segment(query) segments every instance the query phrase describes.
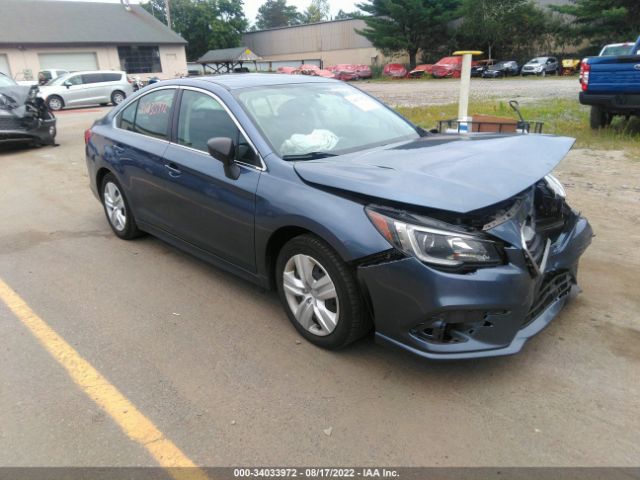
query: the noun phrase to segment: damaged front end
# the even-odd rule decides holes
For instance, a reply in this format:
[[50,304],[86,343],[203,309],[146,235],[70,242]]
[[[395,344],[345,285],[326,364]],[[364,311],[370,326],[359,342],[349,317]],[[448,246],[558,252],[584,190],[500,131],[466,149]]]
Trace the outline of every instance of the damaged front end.
[[38,90],[37,86],[13,86],[0,87],[0,145],[12,143],[26,143],[34,145],[51,145],[55,144],[56,128],[56,118],[47,106],[43,99],[37,96]]
[[369,206],[366,213],[379,231],[404,257],[361,264],[358,270],[363,287],[367,290],[379,340],[396,345],[425,357],[446,359],[471,358],[513,354],[520,350],[527,339],[539,332],[555,318],[568,299],[578,292],[577,275],[579,258],[591,242],[592,230],[587,220],[567,205],[563,186],[553,177],[549,175],[526,190],[496,205],[464,214],[456,214],[440,211]]

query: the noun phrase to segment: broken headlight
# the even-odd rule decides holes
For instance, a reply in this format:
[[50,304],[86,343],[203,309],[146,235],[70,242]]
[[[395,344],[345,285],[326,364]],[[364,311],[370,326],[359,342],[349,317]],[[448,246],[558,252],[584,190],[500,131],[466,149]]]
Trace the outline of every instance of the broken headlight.
[[[498,265],[503,263],[502,247],[497,243],[487,238],[446,229],[420,223],[413,223],[402,218],[398,218],[371,207],[366,207],[365,211],[376,228],[393,246],[407,254],[414,256],[426,263],[438,266],[454,268],[469,266],[476,267]],[[442,222],[433,222],[437,224]]]
[[554,192],[558,196],[562,198],[566,198],[566,191],[564,187],[560,181],[552,174],[547,174],[544,178],[545,181],[550,190]]

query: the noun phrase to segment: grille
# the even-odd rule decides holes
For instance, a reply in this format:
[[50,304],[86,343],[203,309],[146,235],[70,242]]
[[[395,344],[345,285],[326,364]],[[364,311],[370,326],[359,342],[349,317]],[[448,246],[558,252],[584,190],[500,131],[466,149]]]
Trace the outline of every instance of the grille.
[[0,119],[0,130],[18,130],[23,129],[21,119],[10,116],[2,116]]
[[545,276],[539,288],[538,292],[530,309],[526,317],[523,325],[527,325],[536,318],[553,303],[563,297],[570,293],[574,281],[573,276],[567,271],[559,271]]

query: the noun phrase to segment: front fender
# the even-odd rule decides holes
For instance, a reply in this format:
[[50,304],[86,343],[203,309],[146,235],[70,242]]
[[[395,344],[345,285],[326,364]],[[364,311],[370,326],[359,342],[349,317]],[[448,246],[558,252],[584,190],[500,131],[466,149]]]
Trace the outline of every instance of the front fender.
[[310,231],[331,245],[346,262],[387,250],[392,247],[377,231],[364,212],[364,204],[327,191],[318,189],[303,182],[295,172],[291,164],[279,160],[269,162],[269,170],[261,175],[256,198],[255,234],[257,263],[260,275],[267,275],[267,249],[270,237],[280,229],[287,227],[297,227]]

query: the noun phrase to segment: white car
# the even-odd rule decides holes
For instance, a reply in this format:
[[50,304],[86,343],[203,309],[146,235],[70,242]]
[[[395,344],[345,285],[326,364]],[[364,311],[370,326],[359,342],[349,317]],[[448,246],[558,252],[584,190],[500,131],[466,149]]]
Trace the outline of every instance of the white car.
[[633,49],[635,42],[627,42],[623,43],[609,44],[603,47],[598,56],[614,56],[629,55],[633,55],[632,49]]
[[66,107],[74,107],[99,104],[104,105],[111,103],[115,105],[119,104],[134,91],[128,80],[126,72],[122,71],[85,71],[70,73],[57,78],[40,88],[39,96],[43,97],[50,109],[56,111]]
[[36,85],[44,85],[52,80],[61,76],[70,73],[66,70],[58,69],[45,69],[38,72],[37,80],[27,80],[17,81],[18,84],[27,86]]

